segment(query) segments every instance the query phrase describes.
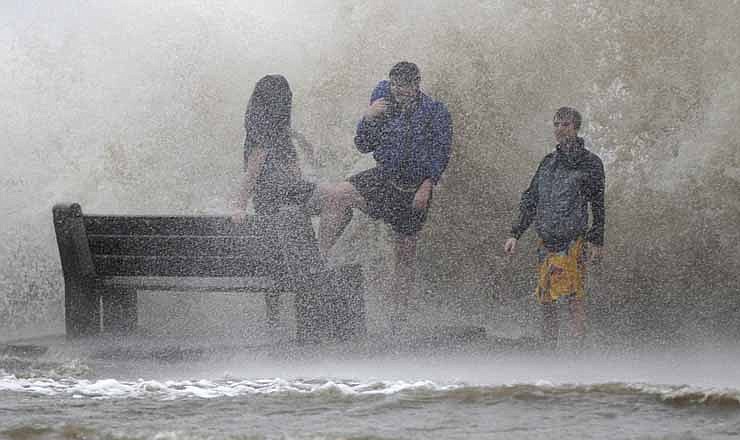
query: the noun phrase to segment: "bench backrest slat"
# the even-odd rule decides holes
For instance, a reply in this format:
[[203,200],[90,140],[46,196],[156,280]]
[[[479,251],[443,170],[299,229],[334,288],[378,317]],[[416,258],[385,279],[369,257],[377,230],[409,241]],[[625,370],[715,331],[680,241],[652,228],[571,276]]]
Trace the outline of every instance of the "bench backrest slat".
[[201,217],[185,216],[117,216],[85,215],[84,222],[88,235],[175,235],[179,236],[188,235],[224,235],[228,236],[253,235],[255,231],[263,230],[256,220],[250,217],[242,224],[234,224],[229,218],[220,216],[205,216]]

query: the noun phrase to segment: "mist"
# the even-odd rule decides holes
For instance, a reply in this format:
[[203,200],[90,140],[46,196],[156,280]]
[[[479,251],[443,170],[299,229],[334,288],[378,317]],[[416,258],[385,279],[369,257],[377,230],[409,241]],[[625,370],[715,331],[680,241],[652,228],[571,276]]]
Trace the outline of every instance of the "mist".
[[[51,219],[53,203],[76,200],[87,213],[150,214],[226,213],[242,166],[243,113],[254,83],[267,73],[283,73],[294,91],[294,126],[316,144],[318,160],[305,171],[321,181],[335,181],[372,165],[372,159],[358,154],[352,145],[354,127],[376,82],[399,60],[415,61],[421,69],[423,90],[448,104],[455,126],[454,156],[434,197],[432,215],[420,239],[418,303],[433,301],[446,320],[477,323],[504,332],[502,325],[532,329],[538,313],[532,297],[535,239],[529,230],[513,260],[503,256],[502,248],[523,191],[541,158],[554,147],[551,125],[553,111],[564,104],[582,110],[587,146],[603,158],[607,175],[606,259],[589,281],[592,328],[606,338],[661,342],[671,337],[701,340],[737,336],[740,301],[737,290],[740,267],[740,120],[740,26],[738,1],[687,2],[519,1],[382,1],[182,2],[123,1],[106,5],[66,0],[4,3],[0,6],[1,76],[3,142],[0,254],[0,339],[63,330],[63,284]],[[391,255],[385,227],[358,214],[335,251],[338,259],[363,263],[370,286],[387,287]],[[368,302],[382,304],[382,295],[370,289]]]

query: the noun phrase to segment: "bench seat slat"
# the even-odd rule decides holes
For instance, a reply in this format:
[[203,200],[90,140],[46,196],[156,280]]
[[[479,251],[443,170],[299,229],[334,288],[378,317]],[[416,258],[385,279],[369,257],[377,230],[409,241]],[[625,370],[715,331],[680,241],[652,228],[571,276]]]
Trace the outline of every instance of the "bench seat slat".
[[279,249],[271,242],[260,236],[168,236],[154,235],[148,236],[94,235],[89,234],[88,239],[92,255],[160,256],[237,256],[258,255],[263,258],[280,259]]
[[172,276],[219,277],[268,276],[284,273],[281,261],[277,259],[259,255],[247,257],[218,257],[134,256],[96,255],[93,259],[97,276]]
[[282,286],[274,280],[264,277],[176,277],[142,277],[109,276],[96,279],[96,288],[115,288],[162,291],[172,291],[227,292],[259,292],[276,293],[290,291],[287,287]]

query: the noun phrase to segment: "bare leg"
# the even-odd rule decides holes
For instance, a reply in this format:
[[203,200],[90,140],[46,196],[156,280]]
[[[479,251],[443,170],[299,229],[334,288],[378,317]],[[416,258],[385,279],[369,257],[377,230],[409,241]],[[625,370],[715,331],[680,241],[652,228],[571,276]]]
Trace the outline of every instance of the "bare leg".
[[542,304],[543,316],[543,336],[544,340],[551,348],[555,348],[557,344],[559,329],[559,319],[557,307],[554,303]]
[[394,326],[405,323],[407,317],[409,296],[413,293],[416,277],[416,251],[417,235],[411,236],[396,236],[394,246],[396,255],[394,281],[392,296],[393,300],[393,310],[392,321]]
[[366,209],[366,203],[362,197],[349,182],[342,182],[334,186],[322,188],[322,199],[321,216],[319,230],[319,245],[321,254],[325,257],[341,235],[346,227],[352,219],[352,208]]
[[569,302],[570,326],[570,336],[577,338],[583,338],[585,335],[585,323],[586,319],[584,303],[583,299],[572,297]]

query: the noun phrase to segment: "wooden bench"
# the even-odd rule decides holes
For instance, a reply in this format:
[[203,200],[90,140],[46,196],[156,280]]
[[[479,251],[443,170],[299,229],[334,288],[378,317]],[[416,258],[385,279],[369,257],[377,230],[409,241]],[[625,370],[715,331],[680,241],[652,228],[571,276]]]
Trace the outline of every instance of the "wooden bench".
[[235,224],[228,217],[210,216],[135,216],[83,215],[80,204],[57,204],[53,208],[53,218],[65,284],[65,324],[67,337],[98,335],[100,331],[127,334],[135,330],[137,322],[137,290],[216,292],[220,291],[265,292],[269,320],[278,316],[277,294],[288,292],[295,293],[296,337],[300,341],[349,338],[365,334],[365,318],[362,271],[356,264],[328,270],[322,263],[310,218],[297,209],[284,209],[274,215],[248,217],[245,223]]

